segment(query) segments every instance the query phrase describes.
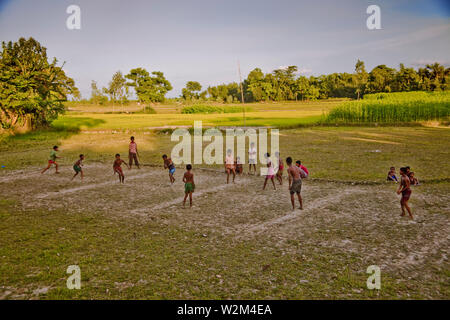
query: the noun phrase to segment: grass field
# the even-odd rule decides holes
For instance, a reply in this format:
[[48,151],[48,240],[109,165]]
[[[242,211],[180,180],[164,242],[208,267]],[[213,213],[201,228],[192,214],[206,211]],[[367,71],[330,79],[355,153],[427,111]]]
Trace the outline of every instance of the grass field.
[[[384,127],[313,127],[281,129],[280,146],[283,158],[289,155],[302,160],[312,174],[303,187],[305,210],[291,211],[287,185],[261,191],[263,178],[246,174],[237,178],[236,184],[225,185],[226,177],[219,166],[194,167],[197,188],[192,209],[182,209],[183,184],[180,180],[183,169],[177,169],[175,185],[170,186],[166,171],[152,165],[161,165],[161,154],[170,152],[174,144],[169,133],[158,133],[147,128],[175,125],[191,126],[194,119],[203,120],[204,125],[242,125],[227,114],[203,115],[165,114],[159,110],[157,115],[117,114],[101,114],[97,112],[70,112],[56,121],[53,129],[14,136],[0,136],[0,177],[0,299],[116,299],[121,298],[144,299],[280,299],[430,299],[448,299],[450,295],[449,233],[450,191],[450,129],[444,126]],[[297,122],[321,116],[327,105],[286,103],[255,106],[255,123]],[[388,169],[409,164],[423,184],[414,188],[411,200],[415,221],[399,218],[400,208],[395,190],[397,185],[384,182]],[[143,163],[151,166],[126,171],[125,186],[118,185],[111,167],[115,152],[126,154],[128,139],[132,134],[136,137]],[[51,146],[61,145],[61,175],[49,173],[40,176],[39,170],[45,165]],[[366,288],[368,265],[379,265],[382,271],[382,289],[373,291]],[[82,290],[66,289],[67,267],[75,264],[81,267]],[[86,180],[70,182],[71,167],[80,152],[86,154],[85,168]]]

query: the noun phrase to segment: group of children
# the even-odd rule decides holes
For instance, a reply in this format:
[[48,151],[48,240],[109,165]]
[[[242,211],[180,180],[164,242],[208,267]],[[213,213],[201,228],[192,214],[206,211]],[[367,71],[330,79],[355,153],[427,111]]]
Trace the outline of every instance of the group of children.
[[[412,185],[419,185],[419,181],[418,180],[415,176],[415,173],[411,171],[409,166],[407,166],[403,168],[405,168],[407,173],[407,177],[409,178],[411,186]],[[399,182],[398,177],[397,178],[395,167],[390,167],[390,169],[387,176],[387,181]]]
[[[405,208],[412,220],[413,217],[408,203],[411,193],[410,185],[419,185],[418,179],[414,175],[409,166],[400,168],[401,180],[396,177],[395,167],[391,167],[387,177],[387,181],[401,182],[397,192],[402,195],[401,202],[402,216],[405,216]],[[295,209],[295,203],[294,194],[297,194],[300,206],[300,209],[304,209],[301,194],[302,180],[308,177],[309,173],[308,169],[298,159],[294,165],[291,157],[286,157],[286,163],[288,166],[289,190],[291,197],[292,208]],[[276,160],[274,164],[268,152],[264,156],[266,161],[267,173],[264,181],[263,190],[265,190],[268,181],[271,180],[274,190],[276,190],[274,178],[282,185],[283,181],[284,164],[279,152],[275,153]],[[116,154],[113,164],[113,172],[118,174],[120,184],[124,182],[125,176],[121,167],[124,163],[130,170],[133,164],[139,169],[138,152],[137,145],[133,136],[130,138],[129,151],[129,164],[120,158],[120,154]],[[234,184],[236,174],[243,174],[243,166],[239,156],[235,160],[229,148],[225,160],[225,170],[227,174],[227,185],[231,174],[233,175],[232,181]],[[183,202],[184,207],[188,197],[192,208],[192,195],[195,189],[194,176],[192,172],[192,165],[188,164],[182,180],[185,184],[185,196]],[[47,167],[40,172],[43,174],[54,164],[56,172],[59,175],[57,159],[60,159],[58,146],[54,146],[50,154]],[[170,182],[173,184],[175,180],[174,174],[176,170],[175,166],[171,158],[165,154],[162,156],[165,169],[168,169]],[[73,166],[74,174],[71,179],[72,181],[79,173],[82,181],[84,177],[83,166],[85,155],[81,154]],[[255,144],[251,143],[249,151],[249,174],[253,173],[256,174],[256,151]]]

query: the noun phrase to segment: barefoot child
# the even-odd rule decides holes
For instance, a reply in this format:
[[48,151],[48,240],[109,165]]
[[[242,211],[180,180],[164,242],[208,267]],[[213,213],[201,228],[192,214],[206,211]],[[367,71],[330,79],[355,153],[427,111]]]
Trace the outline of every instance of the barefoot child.
[[169,174],[170,182],[173,184],[175,181],[175,179],[173,175],[176,170],[174,165],[170,157],[169,159],[165,153],[162,157],[164,161],[164,169],[168,169],[169,170]]
[[80,154],[79,159],[74,163],[73,168],[75,172],[74,176],[72,177],[71,182],[80,172],[81,178],[81,180],[83,180],[84,174],[82,168],[83,164],[82,162],[84,159],[84,155],[82,154]]
[[231,148],[227,150],[227,155],[225,161],[225,168],[227,175],[227,185],[229,182],[229,177],[232,172],[233,176],[233,184],[235,181],[236,172],[235,168],[234,161]]
[[278,170],[276,174],[276,177],[280,184],[281,186],[283,183],[282,179],[284,168],[283,160],[280,158],[280,154],[281,153],[277,152],[275,154],[277,160],[278,166]]
[[264,183],[263,189],[264,191],[268,180],[270,179],[273,185],[274,190],[276,190],[275,184],[274,181],[274,167],[269,153],[267,153],[263,156],[265,156],[267,163],[267,167],[268,169],[266,177]]
[[124,183],[124,175],[122,170],[121,165],[124,164],[130,169],[130,168],[127,163],[120,158],[120,154],[116,154],[115,156],[115,160],[113,164],[113,168],[114,174],[117,173],[118,173],[119,177],[119,182]]
[[185,184],[185,196],[183,202],[183,207],[185,207],[185,203],[188,196],[189,196],[190,206],[191,208],[192,206],[192,192],[193,194],[195,188],[194,177],[191,171],[192,169],[192,165],[188,164],[186,167],[187,171],[185,172],[183,177],[183,181]]
[[409,199],[411,194],[410,184],[410,180],[407,174],[407,168],[403,167],[400,170],[401,178],[401,182],[399,187],[397,191],[397,194],[402,194],[402,197],[400,201],[402,212],[401,216],[405,216],[405,207],[408,212],[410,219],[414,219],[410,208],[408,204]]
[[51,166],[53,164],[55,165],[55,169],[56,169],[55,173],[58,174],[59,174],[58,168],[58,164],[55,159],[59,159],[62,158],[57,156],[57,152],[59,151],[58,146],[54,146],[52,152],[51,150],[50,156],[48,162],[48,166],[41,171],[41,174],[45,173]]
[[300,205],[300,210],[303,210],[303,207],[301,193],[302,181],[301,174],[301,170],[299,167],[295,166],[292,165],[292,159],[293,158],[289,157],[285,160],[288,166],[288,171],[287,169],[289,180],[289,187],[291,199],[292,208],[294,211],[295,207],[295,203],[294,194],[295,192],[297,194]]
[[134,136],[131,136],[130,140],[129,149],[129,164],[130,170],[134,159],[134,162],[138,169],[140,169],[139,163],[138,161],[138,157],[137,144],[136,144]]

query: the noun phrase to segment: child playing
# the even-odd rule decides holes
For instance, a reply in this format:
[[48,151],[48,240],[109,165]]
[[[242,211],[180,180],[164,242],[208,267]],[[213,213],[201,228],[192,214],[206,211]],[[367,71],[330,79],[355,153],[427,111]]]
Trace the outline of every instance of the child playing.
[[395,168],[396,167],[390,167],[390,171],[388,173],[387,177],[387,181],[393,181],[398,182],[398,179],[396,175]]
[[135,164],[139,170],[140,168],[138,160],[138,157],[137,144],[136,144],[134,136],[131,136],[130,140],[129,149],[129,164],[130,170],[134,159]]
[[276,174],[276,177],[280,184],[281,186],[283,183],[282,179],[284,167],[283,161],[280,157],[280,153],[278,152],[276,152],[275,155],[277,159],[278,166],[278,170]]
[[409,177],[411,185],[419,185],[419,182],[417,178],[415,178],[415,176],[414,172],[411,171],[409,175]]
[[116,154],[115,156],[115,160],[113,164],[113,168],[114,174],[117,173],[118,173],[119,177],[119,182],[124,183],[124,175],[122,170],[121,165],[124,164],[130,169],[130,168],[127,163],[120,158],[120,154]]
[[268,153],[267,153],[263,156],[265,156],[267,163],[268,170],[267,173],[264,183],[263,189],[264,191],[268,180],[270,179],[272,182],[274,190],[276,190],[275,184],[274,181],[274,169],[273,164],[270,158],[270,154]]
[[287,169],[289,180],[289,187],[291,199],[292,208],[294,211],[295,207],[295,203],[294,194],[295,192],[297,194],[300,205],[300,210],[303,210],[302,198],[301,196],[302,180],[301,175],[302,175],[301,171],[302,169],[296,166],[292,166],[292,159],[293,158],[289,157],[285,159],[288,166],[288,171]]
[[82,161],[84,160],[84,156],[85,155],[81,154],[79,155],[79,159],[74,163],[73,168],[75,172],[74,176],[72,177],[71,182],[80,172],[81,176],[81,181],[83,180],[84,174],[82,168],[83,164]]
[[183,207],[185,207],[185,203],[188,196],[189,196],[190,206],[191,208],[192,206],[192,193],[194,192],[195,188],[194,177],[191,171],[192,169],[192,165],[188,164],[186,167],[186,171],[187,170],[184,174],[183,179],[184,184],[185,182],[185,196],[183,202]]
[[408,212],[410,219],[414,219],[410,208],[408,204],[409,199],[412,192],[410,188],[410,180],[408,176],[407,175],[407,168],[403,167],[400,170],[401,178],[401,182],[399,187],[397,191],[397,194],[402,194],[402,197],[400,201],[402,212],[401,216],[405,216],[405,207]]
[[236,172],[239,176],[240,175],[243,173],[243,166],[239,156],[237,156],[235,163]]
[[169,159],[165,153],[162,157],[164,161],[164,169],[168,169],[169,170],[169,174],[170,182],[173,184],[175,181],[175,179],[173,175],[176,170],[172,160],[170,157]]
[[303,165],[302,164],[300,160],[297,160],[296,162],[296,166],[302,170],[304,170],[302,171],[306,174],[305,177],[306,179],[309,175],[309,172],[307,168]]
[[225,168],[227,175],[227,185],[229,182],[229,177],[232,172],[233,176],[233,184],[235,181],[236,172],[235,168],[234,161],[231,148],[227,150],[227,155],[225,161]]
[[58,146],[54,146],[52,152],[51,150],[50,156],[48,162],[48,166],[41,171],[41,174],[45,173],[51,166],[53,164],[55,165],[55,169],[56,169],[55,173],[58,174],[59,174],[58,168],[58,164],[55,159],[59,159],[62,158],[57,156],[57,152],[59,151]]
[[256,168],[257,152],[254,141],[250,144],[250,148],[248,152],[249,158],[249,174],[251,174],[252,168],[253,165],[254,173],[255,175],[256,173]]

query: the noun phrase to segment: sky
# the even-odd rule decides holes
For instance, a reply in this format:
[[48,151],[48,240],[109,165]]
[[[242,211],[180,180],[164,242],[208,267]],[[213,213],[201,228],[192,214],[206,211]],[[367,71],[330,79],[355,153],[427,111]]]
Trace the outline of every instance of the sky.
[[[363,60],[368,70],[380,64],[398,68],[400,63],[416,68],[435,61],[450,66],[450,1],[442,0],[339,0],[317,0],[313,1],[293,0],[68,0],[0,0],[0,41],[16,41],[21,37],[33,37],[46,47],[50,58],[56,57],[62,63],[67,74],[74,79],[84,98],[90,98],[90,82],[95,79],[100,87],[107,86],[114,72],[119,70],[126,74],[131,68],[142,67],[150,71],[162,71],[174,88],[167,96],[178,97],[187,81],[199,81],[203,87],[238,81],[238,60],[244,79],[252,69],[258,67],[267,73],[284,66],[297,65],[300,73],[307,76],[343,72],[353,72],[357,59]],[[365,24],[369,14],[365,12],[369,5],[379,5],[381,13],[381,30],[369,30]],[[81,10],[81,30],[71,30],[66,27],[66,21],[70,14],[66,13],[67,6],[77,4]]]

